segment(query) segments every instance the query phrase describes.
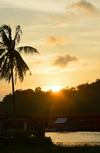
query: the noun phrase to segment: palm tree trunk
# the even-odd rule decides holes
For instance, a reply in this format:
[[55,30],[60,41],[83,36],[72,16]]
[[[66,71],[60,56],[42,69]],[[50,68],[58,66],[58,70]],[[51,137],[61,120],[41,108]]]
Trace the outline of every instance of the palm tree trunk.
[[14,85],[14,78],[13,71],[13,67],[11,65],[11,69],[12,81],[12,88],[13,100],[13,111],[14,123],[14,130],[16,130],[16,116],[15,103],[15,98]]

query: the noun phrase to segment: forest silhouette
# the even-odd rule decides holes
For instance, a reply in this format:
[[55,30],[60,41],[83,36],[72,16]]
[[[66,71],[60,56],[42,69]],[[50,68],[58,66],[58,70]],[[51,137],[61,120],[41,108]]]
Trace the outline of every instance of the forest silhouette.
[[[16,105],[16,115],[22,115],[26,116],[33,115],[38,115],[57,114],[67,114],[94,113],[100,113],[100,79],[97,79],[96,81],[89,84],[90,83],[87,83],[81,84],[75,87],[69,88],[67,87],[62,89],[58,92],[53,92],[52,90],[46,91],[42,91],[41,87],[38,87],[34,90],[30,89],[24,90],[17,90],[15,91]],[[6,112],[8,116],[9,115],[13,115],[13,109],[12,94],[7,94],[0,103],[0,108]]]

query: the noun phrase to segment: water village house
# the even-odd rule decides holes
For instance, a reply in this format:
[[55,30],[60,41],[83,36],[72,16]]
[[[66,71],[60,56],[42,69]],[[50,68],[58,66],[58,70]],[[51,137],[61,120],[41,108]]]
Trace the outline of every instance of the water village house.
[[66,118],[57,118],[57,119],[54,123],[57,130],[58,131],[64,131],[68,130],[68,121],[67,123],[68,119]]
[[[69,127],[74,127],[78,130],[76,131],[100,131],[100,113],[95,113],[97,114],[67,114],[61,115],[63,114],[55,115],[42,115],[24,116],[17,116],[16,119],[17,125],[17,129],[21,129],[27,131],[29,133],[31,133],[31,129],[39,123],[39,124],[43,124],[45,125],[45,129],[49,128],[50,124],[52,125],[52,130],[57,129],[57,128],[61,130],[67,126],[65,125],[71,126]],[[2,110],[0,108],[0,134],[6,127],[8,131],[9,130],[13,128],[13,116],[6,116],[6,113]]]

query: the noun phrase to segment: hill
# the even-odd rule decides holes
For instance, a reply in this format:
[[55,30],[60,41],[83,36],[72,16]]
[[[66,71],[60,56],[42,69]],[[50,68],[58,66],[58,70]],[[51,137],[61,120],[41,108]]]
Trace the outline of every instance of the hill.
[[[16,114],[19,115],[36,115],[55,114],[68,114],[87,113],[100,113],[100,79],[98,79],[94,82],[89,84],[87,83],[76,86],[78,87],[68,88],[64,88],[58,92],[48,91],[46,92],[42,91],[40,87],[37,87],[34,92],[32,89],[22,90],[17,90],[15,91],[16,107]],[[13,113],[13,107],[12,98],[12,94],[9,94],[4,97],[2,102],[0,104],[0,109],[4,110],[8,115],[12,115]]]

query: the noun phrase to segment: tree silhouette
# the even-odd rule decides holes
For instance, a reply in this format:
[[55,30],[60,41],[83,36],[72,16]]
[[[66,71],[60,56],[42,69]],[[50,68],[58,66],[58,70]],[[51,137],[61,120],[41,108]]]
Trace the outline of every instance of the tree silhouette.
[[1,39],[0,46],[0,79],[5,79],[9,84],[10,80],[12,83],[12,87],[13,101],[14,119],[14,128],[16,128],[16,118],[15,105],[15,101],[14,86],[17,80],[18,77],[21,82],[22,82],[27,71],[29,71],[31,75],[31,73],[29,68],[28,66],[22,58],[20,54],[23,50],[26,53],[39,53],[35,48],[28,46],[23,46],[16,48],[15,47],[19,44],[21,37],[22,31],[20,25],[16,26],[15,33],[15,35],[13,39],[12,38],[12,29],[7,25],[2,25],[0,28],[0,35]]

